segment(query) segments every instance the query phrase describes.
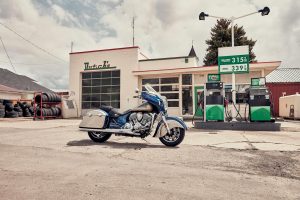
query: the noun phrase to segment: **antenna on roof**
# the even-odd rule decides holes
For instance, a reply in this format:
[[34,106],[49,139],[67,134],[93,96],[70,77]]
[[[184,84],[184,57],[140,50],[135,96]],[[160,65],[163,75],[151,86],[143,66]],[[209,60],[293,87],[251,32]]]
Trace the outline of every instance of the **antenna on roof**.
[[74,45],[73,41],[71,41],[71,54],[73,51],[73,45]]
[[132,32],[133,30],[132,35],[133,33],[132,42],[133,46],[135,46],[135,16],[133,16],[132,23]]

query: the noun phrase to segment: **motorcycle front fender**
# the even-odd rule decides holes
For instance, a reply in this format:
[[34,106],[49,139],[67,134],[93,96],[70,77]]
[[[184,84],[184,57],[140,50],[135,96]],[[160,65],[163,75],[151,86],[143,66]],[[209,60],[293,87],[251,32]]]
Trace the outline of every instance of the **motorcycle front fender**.
[[[187,130],[187,127],[185,123],[180,118],[172,116],[173,117],[169,116],[165,118],[169,127],[169,129],[171,129],[177,127],[182,128],[186,130]],[[153,136],[159,138],[165,136],[168,132],[166,127],[163,121],[163,120],[159,122],[156,128],[156,130]]]

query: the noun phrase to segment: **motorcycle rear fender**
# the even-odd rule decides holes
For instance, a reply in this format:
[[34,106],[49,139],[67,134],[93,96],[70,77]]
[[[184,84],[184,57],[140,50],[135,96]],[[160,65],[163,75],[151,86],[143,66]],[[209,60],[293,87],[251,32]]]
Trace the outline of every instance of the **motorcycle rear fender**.
[[[182,128],[186,130],[187,130],[187,127],[185,123],[180,118],[171,116],[165,117],[168,124],[170,130],[171,129],[177,127]],[[167,134],[167,130],[165,125],[163,121],[160,121],[153,136],[153,137],[157,137],[159,138],[165,136]]]

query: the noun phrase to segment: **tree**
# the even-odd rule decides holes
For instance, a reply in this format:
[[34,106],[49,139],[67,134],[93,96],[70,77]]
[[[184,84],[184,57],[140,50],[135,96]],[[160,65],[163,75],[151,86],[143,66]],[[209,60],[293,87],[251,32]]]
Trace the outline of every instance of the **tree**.
[[[207,46],[208,44],[207,52],[203,61],[205,66],[213,65],[217,65],[218,63],[218,47],[229,47],[232,45],[231,42],[231,24],[230,20],[220,19],[221,20],[217,20],[217,24],[211,29],[211,39],[207,40],[206,41]],[[236,24],[234,27],[234,40],[235,46],[248,45],[249,45],[249,50],[250,62],[254,62],[256,57],[253,51],[253,48],[256,42],[255,40],[249,39],[245,36],[246,33],[243,27],[238,27]]]

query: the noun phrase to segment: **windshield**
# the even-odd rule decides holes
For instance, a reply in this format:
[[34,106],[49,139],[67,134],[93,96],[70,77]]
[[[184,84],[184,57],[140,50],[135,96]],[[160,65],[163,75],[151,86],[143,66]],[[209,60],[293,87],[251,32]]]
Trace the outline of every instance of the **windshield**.
[[145,87],[146,90],[150,93],[160,96],[160,94],[154,90],[152,86],[150,84],[146,84]]

